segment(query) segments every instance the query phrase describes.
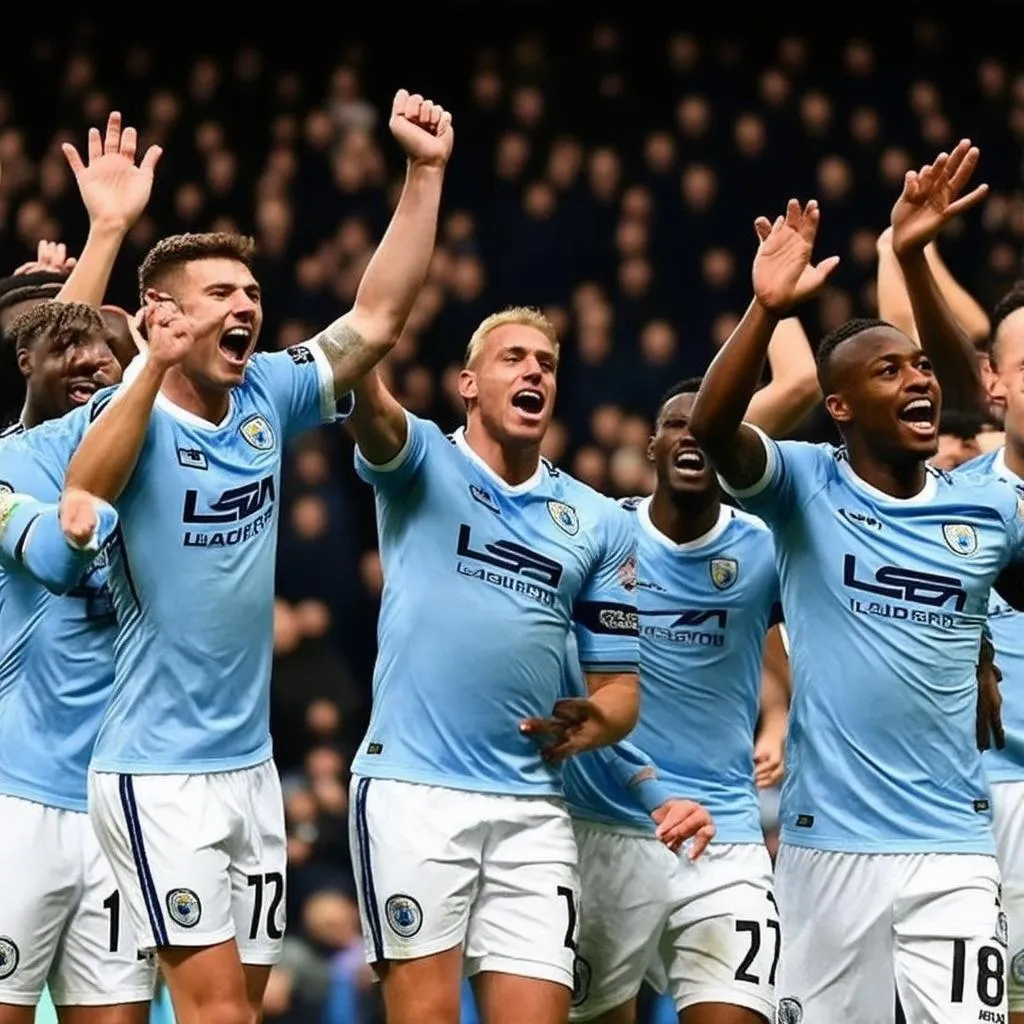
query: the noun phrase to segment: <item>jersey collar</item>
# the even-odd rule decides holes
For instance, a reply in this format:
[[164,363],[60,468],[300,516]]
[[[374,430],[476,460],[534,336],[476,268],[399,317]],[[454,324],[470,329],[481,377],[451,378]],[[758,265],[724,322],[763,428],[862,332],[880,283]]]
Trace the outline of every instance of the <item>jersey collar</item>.
[[637,507],[636,513],[642,529],[657,542],[672,551],[680,553],[696,551],[707,547],[720,537],[727,527],[733,516],[733,510],[725,504],[721,506],[718,519],[711,529],[701,536],[690,541],[677,543],[660,531],[651,520],[650,513],[651,497],[646,497]]
[[1024,485],[1024,480],[1010,469],[1008,467],[1005,460],[1005,446],[1001,446],[996,452],[992,468],[995,475],[1005,479],[1015,486]]
[[517,485],[510,484],[502,478],[473,450],[466,440],[464,427],[458,427],[453,435],[456,447],[492,480],[496,485],[507,493],[514,494],[523,494],[533,489],[541,482],[544,472],[543,462],[539,460],[535,471],[528,479]]
[[846,481],[876,501],[898,505],[925,504],[933,500],[937,492],[937,475],[926,465],[926,476],[924,485],[918,493],[908,498],[898,498],[890,495],[873,486],[858,476],[852,468],[847,459],[839,461],[839,471]]

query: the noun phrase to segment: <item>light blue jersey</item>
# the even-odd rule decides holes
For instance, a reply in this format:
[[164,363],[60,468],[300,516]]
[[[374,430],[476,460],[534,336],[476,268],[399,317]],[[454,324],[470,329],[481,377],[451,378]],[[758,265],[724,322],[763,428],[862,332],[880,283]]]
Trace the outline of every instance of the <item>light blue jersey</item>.
[[[704,536],[683,544],[674,543],[657,529],[650,519],[650,499],[634,502],[637,537],[641,718],[630,738],[656,765],[658,780],[676,796],[697,801],[710,811],[716,826],[716,840],[726,843],[762,843],[760,812],[754,780],[753,743],[759,709],[764,636],[778,616],[779,586],[771,535],[764,523],[747,513],[723,506],[717,524]],[[623,801],[616,790],[591,777],[599,765],[590,754],[575,759],[566,770],[566,798],[576,816],[654,828],[635,801]]]
[[359,775],[504,794],[561,794],[560,771],[542,761],[536,741],[518,730],[521,719],[549,715],[560,691],[567,635],[574,622],[583,668],[600,672],[637,671],[634,541],[628,515],[613,502],[542,460],[532,478],[517,486],[507,485],[471,450],[461,431],[447,438],[435,424],[408,415],[408,442],[387,466],[373,467],[356,452],[357,473],[375,487],[380,550],[385,583],[380,614],[371,721],[352,770]]
[[[1004,750],[992,748],[982,754],[987,777],[994,782],[1024,781],[1024,614],[1017,612],[993,590],[989,601],[989,627],[996,654],[996,663],[1003,673],[1001,714],[1006,740]],[[1019,495],[1024,496],[1024,481],[1006,466],[1003,447],[976,458],[961,466],[956,472],[993,476],[1013,486]]]
[[269,690],[272,655],[274,579],[283,444],[290,436],[336,417],[331,368],[314,340],[279,353],[253,355],[242,385],[232,391],[228,414],[220,424],[211,424],[158,396],[136,468],[116,506],[121,519],[120,539],[110,548],[110,584],[119,625],[115,649],[115,681],[93,754],[92,768],[102,772],[203,774],[252,767],[270,757]]
[[1015,491],[998,480],[965,473],[954,477],[929,468],[922,493],[904,501],[885,495],[855,475],[843,449],[795,442],[774,442],[762,435],[768,458],[764,479],[737,496],[770,525],[774,534],[791,655],[793,687],[781,812],[783,842],[815,848],[848,852],[994,852],[987,787],[976,742],[976,662],[991,586],[1002,568],[1020,559],[1024,524]]
[[[87,768],[113,679],[113,647],[116,625],[107,585],[107,558],[104,550],[64,597],[51,592],[27,570],[24,549],[31,529],[40,524],[18,524],[16,512],[3,527],[3,543],[0,549],[0,793],[64,809],[86,812]],[[9,432],[0,442],[0,490],[55,503],[59,499],[70,453],[77,446],[89,418],[83,408],[27,431]]]

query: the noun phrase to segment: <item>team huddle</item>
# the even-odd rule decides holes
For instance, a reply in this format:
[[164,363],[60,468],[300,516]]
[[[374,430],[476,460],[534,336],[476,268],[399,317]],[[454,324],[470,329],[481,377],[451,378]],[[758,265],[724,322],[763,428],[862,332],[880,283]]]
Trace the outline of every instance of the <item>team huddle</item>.
[[[666,384],[648,451],[657,478],[653,494],[615,502],[540,457],[555,403],[560,339],[543,313],[518,306],[488,316],[469,339],[458,384],[467,422],[452,435],[401,407],[375,368],[397,342],[428,271],[454,130],[447,110],[400,90],[389,125],[408,160],[403,191],[349,311],[310,340],[277,353],[256,352],[263,312],[250,239],[223,233],[175,235],[156,243],[139,268],[140,313],[100,310],[119,246],[149,200],[159,149],[136,161],[137,135],[112,114],[104,137],[92,129],[87,159],[64,147],[91,221],[87,245],[57,297],[24,313],[7,329],[28,387],[25,407],[0,447],[0,1024],[28,1024],[47,984],[57,1007],[105,1009],[118,1024],[144,1024],[158,964],[181,1024],[254,1021],[284,937],[286,850],[283,804],[268,727],[281,458],[288,438],[321,424],[342,423],[354,441],[356,473],[374,489],[384,582],[370,724],[353,765],[349,819],[363,933],[390,1024],[459,1024],[461,980],[469,976],[485,1024],[631,1023],[643,982],[670,995],[682,1024],[885,1024],[901,1009],[910,1024],[1024,1020],[1024,702],[1016,695],[1024,585],[1024,331],[1012,303],[994,329],[985,373],[936,282],[924,252],[945,224],[984,198],[984,185],[965,193],[980,156],[967,140],[908,177],[892,211],[891,235],[921,343],[883,320],[852,320],[819,344],[814,388],[761,378],[776,346],[792,343],[793,311],[820,291],[839,259],[811,260],[821,210],[793,199],[776,219],[757,218],[751,306],[701,379]],[[952,473],[934,468],[942,400],[969,408],[985,401],[985,383],[1005,401],[1006,445]],[[840,447],[780,441],[821,397],[844,442]],[[780,850],[774,868],[762,835],[757,790],[783,779]],[[1006,674],[1005,746],[995,683]]]

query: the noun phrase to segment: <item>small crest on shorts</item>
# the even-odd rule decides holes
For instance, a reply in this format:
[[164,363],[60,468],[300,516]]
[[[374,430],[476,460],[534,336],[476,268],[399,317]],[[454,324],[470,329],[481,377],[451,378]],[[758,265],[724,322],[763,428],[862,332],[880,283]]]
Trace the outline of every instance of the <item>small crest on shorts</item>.
[[392,895],[385,901],[385,915],[389,925],[396,935],[407,939],[413,937],[420,931],[423,921],[422,909],[415,898],[401,893]]
[[254,415],[245,420],[240,428],[240,432],[245,441],[256,450],[263,451],[272,450],[275,442],[273,430],[262,415]]
[[572,1007],[578,1007],[584,1003],[588,997],[592,978],[592,968],[588,961],[577,955],[574,960],[573,969],[573,980]]
[[974,527],[968,524],[958,523],[948,523],[943,525],[942,529],[944,541],[951,551],[962,556],[969,556],[975,553],[978,547],[978,540],[977,533]]
[[738,562],[731,558],[712,558],[709,564],[709,571],[712,582],[717,589],[724,590],[732,586],[737,581],[739,569]]
[[17,970],[20,959],[20,952],[16,943],[10,938],[6,936],[0,936],[0,981],[9,977]]
[[183,928],[192,928],[200,921],[202,910],[198,895],[189,888],[175,888],[168,892],[166,898],[166,904],[168,912],[173,921]]
[[1024,950],[1020,950],[1012,958],[1010,970],[1011,975],[1014,981],[1020,985],[1024,985]]
[[1008,923],[1007,916],[1004,912],[1000,910],[997,915],[997,921],[993,940],[1004,948],[1008,948]]
[[575,536],[579,530],[579,518],[576,509],[565,503],[552,499],[547,501],[547,507],[550,515],[555,524],[565,533],[569,536]]
[[803,1019],[803,1010],[801,1002],[797,999],[793,997],[784,997],[778,1001],[777,1014],[777,1020],[778,1024],[799,1024]]

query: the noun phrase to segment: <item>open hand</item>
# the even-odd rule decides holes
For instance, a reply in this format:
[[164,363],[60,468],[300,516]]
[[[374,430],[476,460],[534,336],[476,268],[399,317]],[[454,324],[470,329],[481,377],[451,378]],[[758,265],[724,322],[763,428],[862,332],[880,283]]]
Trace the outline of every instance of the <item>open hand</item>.
[[820,289],[839,262],[839,256],[828,257],[816,265],[811,265],[811,255],[820,219],[820,210],[816,200],[810,200],[803,209],[797,199],[789,199],[785,216],[781,215],[772,223],[765,217],[758,217],[754,225],[760,244],[754,260],[752,275],[755,295],[763,307],[778,315],[783,315],[791,308],[810,297]]
[[980,151],[967,139],[962,139],[950,154],[940,153],[933,164],[926,164],[918,171],[908,171],[905,177],[903,191],[891,211],[892,241],[893,252],[899,257],[915,250],[923,250],[928,243],[934,240],[948,221],[982,201],[988,193],[988,184],[980,184],[967,194],[960,196],[979,163]]
[[137,130],[133,127],[122,128],[121,114],[115,110],[109,115],[105,136],[101,137],[99,129],[91,127],[88,134],[88,163],[84,162],[76,147],[64,142],[62,149],[76,180],[92,225],[106,226],[125,233],[132,226],[147,204],[151,193],[155,168],[163,150],[158,146],[150,146],[139,164],[135,163],[138,140]]

